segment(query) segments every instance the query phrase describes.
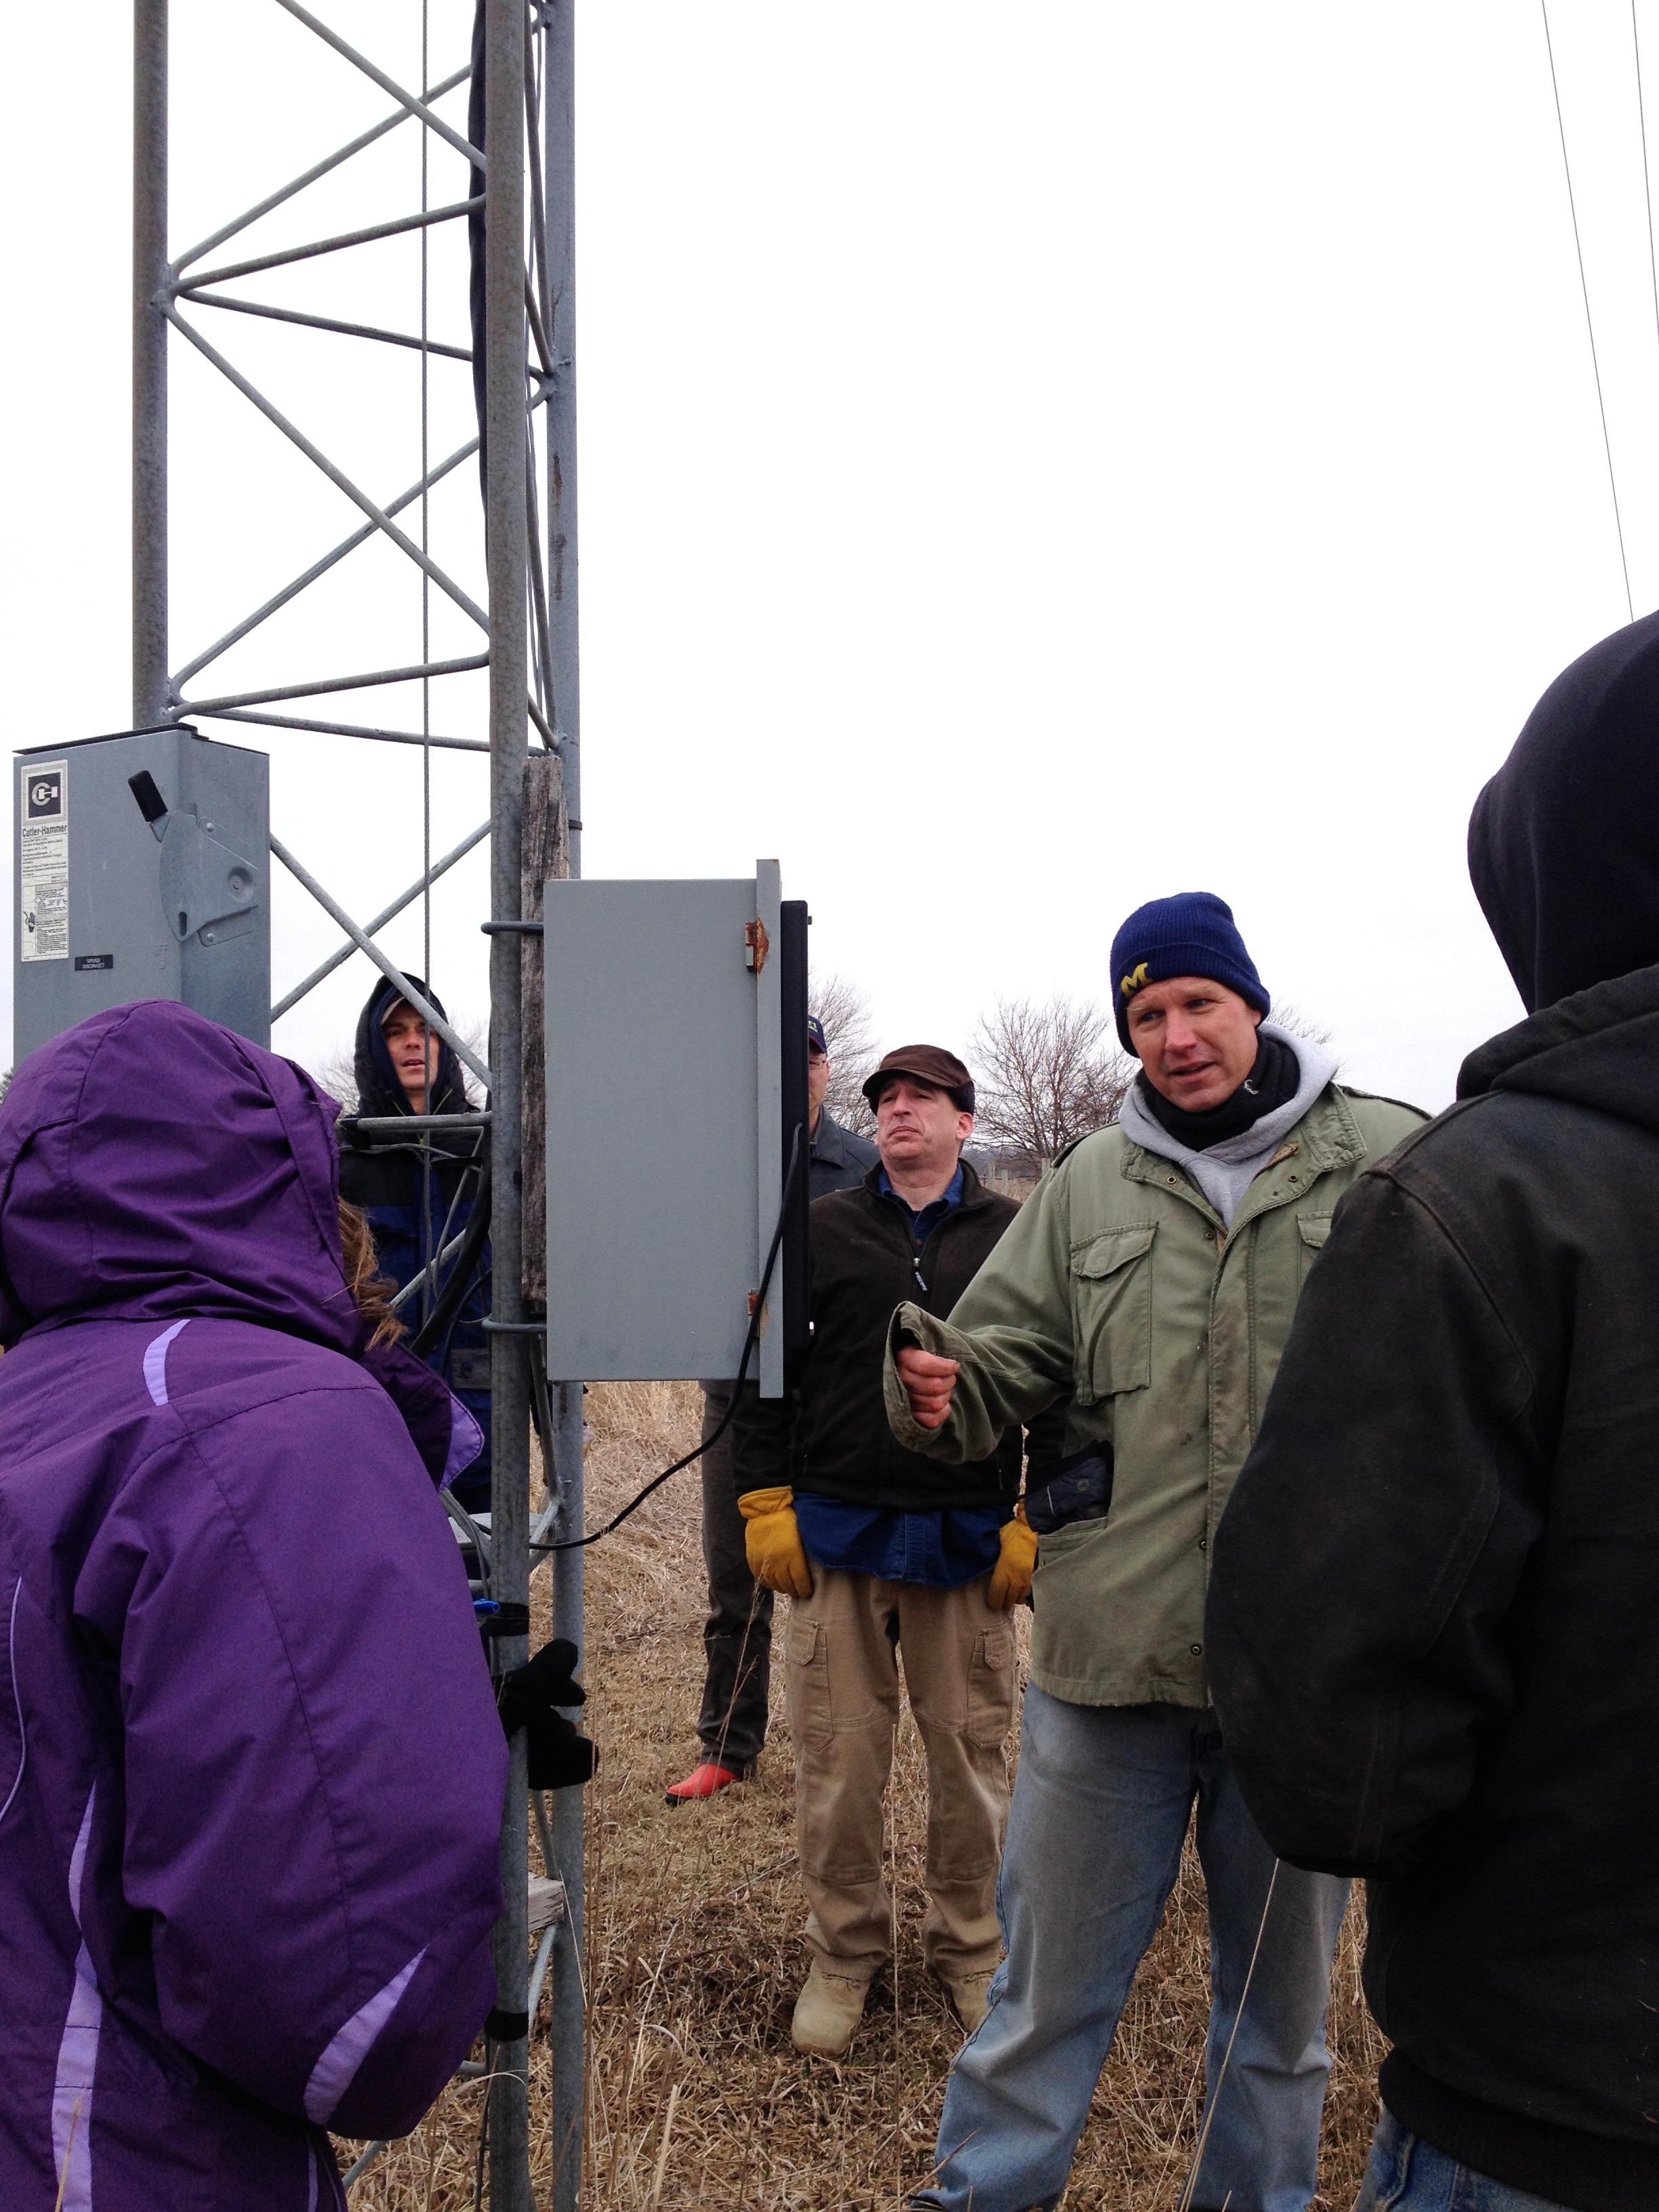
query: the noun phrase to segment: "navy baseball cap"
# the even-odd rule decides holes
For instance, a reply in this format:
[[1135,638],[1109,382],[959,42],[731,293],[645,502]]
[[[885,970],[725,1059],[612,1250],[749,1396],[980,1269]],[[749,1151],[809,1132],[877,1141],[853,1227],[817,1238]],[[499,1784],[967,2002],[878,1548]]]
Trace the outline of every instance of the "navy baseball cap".
[[809,1049],[815,1049],[827,1056],[829,1049],[823,1024],[818,1017],[809,1017],[806,1025]]

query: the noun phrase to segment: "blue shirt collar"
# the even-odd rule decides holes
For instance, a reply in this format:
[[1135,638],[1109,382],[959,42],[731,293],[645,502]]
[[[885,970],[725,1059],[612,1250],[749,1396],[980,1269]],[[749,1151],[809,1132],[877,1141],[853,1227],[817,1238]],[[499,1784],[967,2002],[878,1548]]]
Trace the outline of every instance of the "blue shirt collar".
[[914,1234],[919,1242],[924,1242],[938,1222],[962,1202],[964,1178],[960,1161],[951,1182],[940,1196],[919,1211],[913,1210],[894,1189],[884,1165],[879,1170],[878,1188],[881,1194],[893,1198],[910,1216]]

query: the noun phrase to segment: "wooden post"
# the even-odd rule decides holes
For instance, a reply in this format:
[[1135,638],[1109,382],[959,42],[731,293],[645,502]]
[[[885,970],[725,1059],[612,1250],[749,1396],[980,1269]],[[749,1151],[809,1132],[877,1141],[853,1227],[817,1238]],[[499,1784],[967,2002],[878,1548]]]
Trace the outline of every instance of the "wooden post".
[[[525,935],[522,970],[523,1105],[522,1135],[523,1212],[522,1288],[526,1303],[539,1310],[546,1303],[546,1221],[544,956],[540,936]],[[570,876],[569,840],[562,763],[556,755],[532,754],[525,765],[520,913],[525,920],[543,920],[545,881]]]

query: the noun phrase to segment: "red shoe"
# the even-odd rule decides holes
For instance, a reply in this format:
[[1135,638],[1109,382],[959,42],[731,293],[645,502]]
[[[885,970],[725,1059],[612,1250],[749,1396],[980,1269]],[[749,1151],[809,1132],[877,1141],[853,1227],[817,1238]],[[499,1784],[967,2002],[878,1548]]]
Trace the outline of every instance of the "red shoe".
[[665,1794],[665,1802],[672,1808],[712,1797],[726,1788],[744,1779],[738,1772],[712,1761],[704,1761],[697,1765],[685,1779],[670,1788]]

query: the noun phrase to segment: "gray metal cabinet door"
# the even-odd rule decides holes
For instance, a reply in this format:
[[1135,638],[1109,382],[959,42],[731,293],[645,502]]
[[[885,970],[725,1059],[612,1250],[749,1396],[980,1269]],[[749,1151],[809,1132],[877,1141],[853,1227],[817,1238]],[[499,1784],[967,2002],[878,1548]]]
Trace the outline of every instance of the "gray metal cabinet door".
[[[546,886],[548,1360],[551,1376],[587,1380],[726,1378],[735,1374],[780,1205],[779,963],[757,955],[755,924],[775,944],[780,892],[775,863],[763,863],[756,879],[705,881],[552,880]],[[775,1273],[758,1358],[749,1367],[768,1396],[782,1391],[779,1286]]]

